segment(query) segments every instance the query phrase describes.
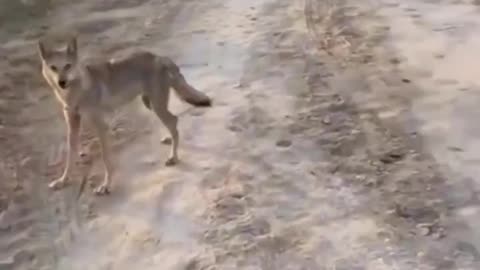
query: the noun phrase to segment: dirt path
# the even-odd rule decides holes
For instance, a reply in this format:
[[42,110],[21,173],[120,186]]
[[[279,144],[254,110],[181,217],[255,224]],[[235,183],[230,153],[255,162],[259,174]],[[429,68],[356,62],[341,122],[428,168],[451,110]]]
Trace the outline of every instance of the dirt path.
[[[414,1],[400,2],[390,1],[380,10],[380,14],[388,18],[391,28],[388,43],[401,60],[398,67],[415,85],[419,90],[415,99],[411,101],[411,114],[410,119],[412,128],[425,137],[425,145],[439,163],[446,166],[455,178],[449,184],[454,185],[460,182],[464,184],[463,190],[458,190],[457,200],[469,205],[478,187],[475,179],[478,174],[478,130],[476,123],[479,113],[477,108],[479,80],[477,74],[478,59],[476,51],[480,48],[477,28],[480,24],[478,3],[466,1],[442,1],[441,6],[427,1]],[[470,217],[473,223],[478,218]]]
[[[36,20],[30,29],[8,37],[0,48],[2,68],[0,110],[5,113],[0,120],[3,166],[0,176],[12,181],[1,181],[0,206],[0,269],[133,269],[444,269],[477,269],[478,257],[469,221],[454,214],[461,201],[444,195],[451,190],[467,190],[443,177],[456,174],[442,166],[446,152],[430,153],[439,146],[424,144],[419,136],[412,136],[411,116],[422,116],[427,123],[434,119],[442,126],[441,112],[431,119],[428,113],[445,108],[425,106],[428,96],[417,99],[420,71],[402,64],[418,58],[411,40],[404,35],[423,36],[422,28],[408,27],[403,12],[439,13],[430,5],[417,2],[325,1],[268,0],[142,1],[111,0],[65,3],[38,13],[49,15]],[[165,131],[157,119],[137,102],[121,111],[112,124],[118,170],[112,196],[96,198],[89,189],[79,203],[74,202],[77,184],[60,192],[50,192],[45,186],[61,169],[64,129],[58,107],[39,75],[34,48],[35,39],[57,21],[67,22],[80,33],[81,48],[88,53],[121,53],[134,46],[168,55],[178,62],[190,82],[213,97],[214,107],[198,110],[173,99],[171,107],[180,117],[180,165],[170,168],[164,166],[168,148],[159,142]],[[101,174],[96,145],[86,130],[84,148],[95,162],[89,176],[91,185],[98,184]],[[427,127],[416,132],[429,138],[438,132]],[[473,137],[461,137],[461,142],[475,144]],[[452,145],[463,150],[471,146],[456,143]],[[434,64],[426,70],[441,73]],[[477,213],[474,207],[458,213]],[[474,75],[463,80],[472,84]],[[460,74],[448,73],[458,80]],[[468,12],[465,5],[458,12]]]
[[[335,44],[328,50],[343,61],[346,79],[357,81],[357,90],[350,95],[360,114],[373,111],[376,122],[394,134],[401,136],[423,160],[422,169],[411,164],[401,164],[401,178],[390,173],[387,186],[395,193],[386,192],[402,209],[430,209],[426,212],[399,214],[407,220],[416,220],[418,229],[423,223],[416,218],[426,218],[436,212],[439,217],[433,219],[443,232],[435,237],[440,239],[433,242],[417,242],[424,237],[407,238],[422,255],[415,266],[421,269],[477,269],[479,262],[478,252],[479,244],[476,229],[478,223],[477,196],[478,184],[476,180],[477,141],[475,120],[478,113],[475,105],[478,80],[475,74],[477,62],[476,53],[478,49],[477,27],[478,23],[478,3],[474,1],[342,1],[335,10],[342,10],[341,15],[333,14],[332,28],[337,35],[334,40],[347,40],[347,48]],[[376,137],[372,129],[365,129],[369,137]],[[420,229],[419,234],[432,235],[428,230]],[[395,221],[392,226],[399,227]]]
[[397,112],[405,111],[409,114],[405,119],[410,132],[422,136],[424,149],[429,152],[442,169],[449,192],[443,196],[452,211],[445,220],[451,235],[459,241],[451,245],[464,250],[478,265],[480,244],[477,227],[480,219],[478,208],[478,162],[479,158],[477,121],[479,113],[478,108],[478,86],[480,82],[477,75],[478,65],[478,51],[480,47],[478,36],[478,26],[480,26],[478,1],[441,1],[437,4],[426,1],[383,1],[379,14],[383,16],[391,27],[386,43],[398,57],[397,71],[412,82],[412,93],[406,96],[409,101],[409,107],[397,106]]
[[[283,231],[290,229],[282,223],[284,218],[290,220],[308,209],[304,202],[294,203],[295,198],[301,198],[306,188],[290,182],[294,179],[310,179],[309,187],[315,179],[309,174],[317,153],[302,158],[300,154],[310,147],[308,142],[296,142],[291,146],[293,138],[286,128],[294,111],[295,95],[286,86],[297,87],[299,92],[307,90],[303,81],[304,57],[301,42],[305,29],[302,25],[303,4],[279,1],[265,2],[208,1],[210,2],[186,4],[171,24],[173,35],[165,42],[156,42],[148,46],[172,54],[184,69],[190,80],[214,97],[216,106],[209,110],[190,110],[182,114],[182,165],[173,169],[158,169],[162,164],[162,155],[165,151],[158,142],[161,134],[154,128],[148,135],[139,137],[119,154],[119,163],[123,171],[118,181],[117,195],[102,202],[96,218],[89,222],[88,237],[81,237],[82,241],[73,245],[65,259],[65,265],[73,264],[83,268],[83,261],[92,261],[92,267],[109,267],[127,269],[133,267],[154,268],[160,265],[168,269],[199,268],[214,265],[221,268],[276,264],[276,249],[285,250],[294,243],[296,236],[283,236]],[[186,106],[175,104],[174,109],[180,114]],[[262,256],[251,256],[257,250],[267,253]],[[115,256],[111,255],[112,250],[121,250]],[[290,173],[282,176],[276,169]],[[288,208],[283,211],[279,210],[278,204]],[[230,14],[218,23],[223,14]],[[132,162],[132,156],[142,157]],[[180,51],[177,44],[184,44]]]

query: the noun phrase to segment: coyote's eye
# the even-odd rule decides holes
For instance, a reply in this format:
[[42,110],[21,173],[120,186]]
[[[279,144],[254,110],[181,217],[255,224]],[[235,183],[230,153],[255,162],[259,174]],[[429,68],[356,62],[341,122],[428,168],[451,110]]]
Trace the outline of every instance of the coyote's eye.
[[71,68],[71,64],[67,64],[64,66],[64,70],[67,71]]
[[57,71],[57,67],[55,65],[51,65],[50,68],[51,70],[56,71]]

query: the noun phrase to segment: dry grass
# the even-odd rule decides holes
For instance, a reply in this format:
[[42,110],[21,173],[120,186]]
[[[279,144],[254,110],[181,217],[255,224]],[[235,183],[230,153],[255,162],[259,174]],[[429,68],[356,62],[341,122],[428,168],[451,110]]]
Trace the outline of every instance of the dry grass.
[[313,38],[319,43],[318,45],[320,49],[330,52],[334,49],[343,48],[348,49],[351,45],[347,38],[348,34],[352,32],[352,28],[348,20],[346,20],[346,14],[343,5],[344,1],[326,0],[322,1],[314,0],[306,0],[305,12],[308,28]]
[[333,56],[341,62],[356,61],[366,62],[364,59],[370,59],[366,53],[371,49],[372,44],[377,44],[379,38],[383,38],[384,33],[383,29],[379,29],[377,25],[374,21],[376,17],[375,12],[374,3],[368,0],[362,1],[361,3],[350,0],[306,0],[305,13],[308,29],[313,40],[317,44],[319,49]]

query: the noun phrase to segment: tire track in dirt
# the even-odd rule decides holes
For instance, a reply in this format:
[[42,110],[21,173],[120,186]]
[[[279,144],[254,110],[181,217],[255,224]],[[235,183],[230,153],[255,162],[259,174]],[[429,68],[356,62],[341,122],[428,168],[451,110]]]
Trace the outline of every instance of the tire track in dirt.
[[[421,136],[416,118],[425,118],[424,114],[415,115],[415,103],[422,100],[423,93],[420,82],[432,75],[429,64],[437,49],[427,49],[441,47],[446,43],[438,41],[438,34],[430,34],[436,27],[424,22],[426,16],[441,25],[447,17],[457,22],[470,19],[452,16],[452,11],[469,13],[472,9],[463,5],[451,6],[445,1],[431,3],[427,1],[341,1],[322,6],[313,4],[318,11],[323,8],[324,14],[330,14],[324,24],[314,24],[317,31],[328,34],[335,33],[344,42],[327,44],[327,51],[344,64],[338,80],[344,81],[338,88],[346,87],[344,94],[354,102],[363,132],[368,140],[365,146],[368,159],[395,148],[404,153],[400,161],[390,158],[382,159],[390,164],[380,172],[378,192],[371,195],[380,195],[377,203],[371,206],[390,227],[389,236],[400,249],[393,253],[398,260],[391,266],[425,269],[477,269],[478,265],[474,236],[463,219],[458,217],[454,210],[456,206],[463,207],[461,201],[469,199],[463,196],[466,183],[456,181],[459,177],[452,174],[428,147],[431,138]],[[447,95],[435,87],[432,98]],[[441,118],[438,110],[430,112]],[[446,89],[453,86],[450,82],[445,84]],[[436,120],[432,119],[428,124],[434,125]],[[440,12],[429,13],[429,8]],[[421,63],[416,68],[412,63]],[[407,246],[409,251],[401,250]],[[408,59],[405,55],[415,56]],[[323,19],[317,14],[316,19]],[[443,106],[447,111],[450,106]]]
[[[291,2],[273,1],[260,8],[253,6],[261,15],[247,16],[258,25],[254,32],[258,38],[251,41],[251,58],[245,62],[244,74],[237,87],[246,94],[243,99],[235,100],[234,93],[228,96],[236,105],[229,128],[237,134],[241,148],[233,147],[223,165],[214,170],[204,185],[213,187],[207,194],[209,203],[206,242],[211,245],[217,265],[227,268],[258,267],[269,269],[303,267],[308,269],[370,267],[381,269],[392,267],[410,268],[413,260],[419,265],[425,263],[417,257],[417,250],[395,239],[397,233],[384,227],[376,210],[386,212],[389,208],[388,201],[375,207],[383,195],[369,192],[363,185],[376,187],[377,170],[389,170],[379,162],[371,164],[369,159],[383,159],[381,151],[391,151],[392,143],[381,149],[366,149],[354,147],[362,142],[363,129],[380,129],[377,122],[361,128],[355,115],[355,107],[347,100],[346,91],[361,81],[348,80],[348,84],[341,84],[339,79],[322,82],[334,84],[320,89],[308,89],[303,80],[305,65],[305,47],[294,41],[305,40],[305,29],[287,20],[289,11],[297,15],[304,10]],[[319,77],[327,77],[336,63],[327,58],[324,70],[307,74],[313,78],[311,87],[316,88]],[[311,105],[295,99],[297,95],[309,97],[310,90],[321,90]],[[219,43],[227,50],[232,50],[233,31],[226,26],[230,39]],[[387,141],[393,139],[383,134],[369,134],[376,139]],[[222,69],[223,73],[229,74],[228,66],[222,61],[225,66],[212,64]],[[309,64],[312,70],[323,65],[313,60]],[[285,147],[284,151],[271,148],[275,144]],[[217,11],[211,10],[205,18],[212,18]],[[294,112],[296,101],[303,113]],[[192,57],[207,49],[193,50]],[[235,11],[242,10],[238,6],[223,4],[226,8],[235,6]],[[326,113],[335,123],[322,118]],[[219,178],[226,179],[218,184],[214,181]],[[368,150],[376,151],[373,156],[369,156]],[[417,162],[413,156],[409,164]],[[272,19],[268,18],[282,18],[282,22]],[[392,244],[384,248],[386,241]],[[282,66],[282,57],[287,64]],[[298,91],[291,95],[292,88]],[[407,233],[401,228],[398,233]],[[396,144],[403,143],[397,138]],[[343,87],[345,92],[338,92]]]
[[404,97],[408,102],[406,122],[410,131],[423,138],[423,149],[431,155],[446,178],[445,187],[448,191],[441,197],[447,203],[449,211],[443,220],[449,237],[444,241],[443,248],[458,258],[451,267],[474,269],[479,268],[478,251],[480,247],[476,228],[478,223],[477,196],[478,185],[476,179],[478,169],[476,165],[478,158],[476,121],[478,113],[477,107],[478,99],[477,87],[478,83],[476,73],[478,60],[475,53],[479,46],[477,28],[479,24],[478,15],[478,8],[473,1],[440,1],[435,3],[428,1],[382,1],[383,5],[378,12],[390,26],[391,30],[384,43],[390,51],[396,54],[400,60],[396,67],[396,74],[409,79],[414,93],[407,93]]

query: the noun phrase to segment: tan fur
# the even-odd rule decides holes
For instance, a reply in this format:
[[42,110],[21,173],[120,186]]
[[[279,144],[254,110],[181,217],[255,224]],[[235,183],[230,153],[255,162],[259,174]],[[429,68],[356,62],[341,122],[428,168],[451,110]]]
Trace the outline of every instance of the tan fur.
[[177,151],[179,143],[179,137],[177,127],[177,117],[168,110],[169,89],[173,88],[180,98],[195,106],[211,106],[210,98],[187,83],[178,66],[169,57],[163,57],[147,52],[136,52],[122,58],[94,64],[81,63],[78,59],[77,41],[74,37],[64,49],[54,49],[46,48],[42,42],[37,43],[42,65],[42,73],[45,79],[52,89],[57,99],[63,108],[65,118],[68,128],[67,138],[68,142],[67,158],[63,174],[59,179],[51,182],[49,186],[54,189],[60,188],[64,186],[73,168],[78,150],[79,133],[81,122],[85,120],[92,124],[99,139],[105,171],[104,182],[95,190],[95,194],[108,194],[111,188],[113,169],[109,151],[108,128],[104,115],[140,96],[146,107],[154,112],[169,130],[172,137],[161,140],[166,143],[171,142],[171,148],[169,157],[166,162],[167,167],[173,165],[178,161]]

